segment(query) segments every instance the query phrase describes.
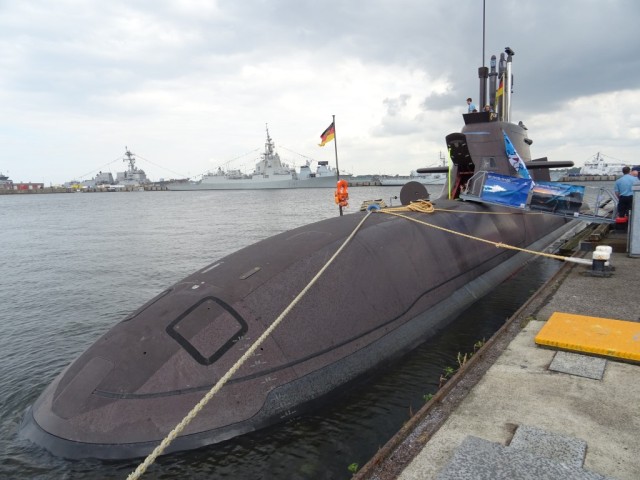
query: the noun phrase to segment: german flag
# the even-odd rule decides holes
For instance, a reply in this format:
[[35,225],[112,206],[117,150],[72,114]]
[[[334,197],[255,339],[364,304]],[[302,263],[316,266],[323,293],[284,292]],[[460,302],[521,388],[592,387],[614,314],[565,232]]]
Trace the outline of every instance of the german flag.
[[333,121],[332,123],[321,135],[321,142],[318,146],[324,146],[335,138],[335,127]]
[[501,77],[499,84],[499,86],[496,93],[496,103],[498,103],[497,99],[503,95],[504,91],[503,79]]

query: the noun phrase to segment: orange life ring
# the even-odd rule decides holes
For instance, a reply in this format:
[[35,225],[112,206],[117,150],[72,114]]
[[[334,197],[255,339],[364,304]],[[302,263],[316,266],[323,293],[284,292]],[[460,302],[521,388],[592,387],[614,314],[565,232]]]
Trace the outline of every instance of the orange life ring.
[[340,179],[342,180],[338,180],[336,189],[335,194],[335,203],[342,207],[348,206],[348,181]]

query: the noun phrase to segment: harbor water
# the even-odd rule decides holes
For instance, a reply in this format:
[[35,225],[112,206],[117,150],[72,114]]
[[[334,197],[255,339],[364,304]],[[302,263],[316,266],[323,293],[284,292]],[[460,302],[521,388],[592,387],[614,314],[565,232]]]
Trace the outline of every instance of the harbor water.
[[[1,243],[0,280],[0,449],[0,479],[125,478],[141,460],[120,461],[70,460],[54,457],[17,435],[22,416],[46,386],[75,358],[117,322],[165,288],[219,258],[265,237],[338,214],[331,189],[296,190],[93,193],[0,196]],[[456,355],[471,352],[476,342],[488,339],[527,298],[561,266],[557,261],[534,258],[516,275],[470,309],[449,327],[402,360],[311,413],[274,427],[194,451],[162,456],[147,473],[147,478],[268,479],[337,479],[350,477],[349,465],[364,465],[425,401],[425,395],[437,392],[440,376],[447,367],[457,367]],[[400,187],[351,187],[350,205],[345,214],[356,211],[364,200],[379,199],[399,205]]]

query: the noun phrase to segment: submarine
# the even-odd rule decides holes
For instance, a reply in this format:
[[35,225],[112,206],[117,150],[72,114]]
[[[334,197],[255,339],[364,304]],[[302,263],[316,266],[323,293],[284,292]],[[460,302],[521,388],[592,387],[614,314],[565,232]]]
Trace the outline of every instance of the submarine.
[[[210,263],[157,295],[110,329],[59,374],[26,411],[19,434],[57,456],[68,458],[127,459],[148,455],[272,324],[347,240],[345,248],[271,334],[165,450],[164,454],[210,445],[294,418],[415,348],[514,273],[529,259],[531,254],[474,240],[479,238],[524,249],[542,250],[577,227],[575,218],[536,213],[491,202],[462,200],[465,194],[474,191],[474,180],[488,172],[509,179],[521,179],[505,148],[506,135],[530,172],[532,182],[549,181],[549,168],[568,166],[564,163],[532,158],[527,127],[510,121],[510,94],[495,98],[496,112],[465,113],[463,130],[445,137],[452,164],[447,170],[448,178],[432,212],[408,211],[401,216],[384,214],[384,209],[337,216],[275,235]],[[402,189],[403,204],[426,195],[411,184]],[[504,81],[504,92],[510,91],[512,50],[500,75]],[[486,93],[486,76],[480,81]],[[420,171],[442,171],[436,167]]]

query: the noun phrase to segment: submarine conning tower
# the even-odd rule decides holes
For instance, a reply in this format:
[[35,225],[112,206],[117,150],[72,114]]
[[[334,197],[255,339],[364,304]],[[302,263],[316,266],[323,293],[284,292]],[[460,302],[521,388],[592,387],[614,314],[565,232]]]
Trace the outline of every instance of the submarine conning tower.
[[[532,142],[528,137],[526,128],[523,124],[518,125],[502,121],[492,120],[489,112],[464,114],[465,120],[465,125],[460,133],[453,133],[446,136],[446,142],[452,164],[450,172],[452,179],[452,190],[450,198],[458,198],[461,191],[474,174],[481,171],[490,172],[510,176],[517,176],[517,172],[511,164],[506,153],[504,135],[507,135],[524,162],[531,162],[531,155],[529,146]],[[531,171],[532,179],[537,180],[549,180],[548,169]],[[538,161],[546,161],[545,158]]]
[[509,139],[519,156],[531,170],[530,174],[534,181],[550,181],[548,166],[559,166],[547,162],[546,157],[532,160],[529,146],[534,142],[528,137],[528,128],[521,122],[515,124],[510,121],[511,113],[512,59],[515,54],[511,47],[505,47],[506,57],[501,53],[498,73],[496,71],[495,56],[492,57],[490,78],[497,77],[497,81],[489,81],[489,89],[496,89],[486,96],[487,81],[484,75],[480,75],[481,99],[490,98],[491,111],[483,111],[463,114],[464,126],[461,131],[446,136],[446,142],[451,162],[451,167],[435,167],[418,169],[418,173],[448,173],[451,179],[447,181],[448,188],[443,189],[442,198],[458,198],[472,176],[481,171],[511,176],[519,176],[509,161],[505,147],[505,134]]

